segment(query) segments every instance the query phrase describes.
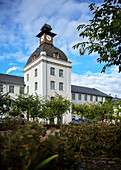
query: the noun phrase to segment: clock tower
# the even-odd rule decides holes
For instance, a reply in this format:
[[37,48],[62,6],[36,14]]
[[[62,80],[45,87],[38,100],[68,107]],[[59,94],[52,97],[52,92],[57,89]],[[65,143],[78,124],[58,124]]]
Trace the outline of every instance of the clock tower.
[[51,32],[52,29],[50,25],[46,24],[45,23],[43,27],[42,25],[41,31],[36,37],[40,38],[40,45],[46,42],[47,43],[49,43],[53,45],[53,37],[57,35],[56,34]]

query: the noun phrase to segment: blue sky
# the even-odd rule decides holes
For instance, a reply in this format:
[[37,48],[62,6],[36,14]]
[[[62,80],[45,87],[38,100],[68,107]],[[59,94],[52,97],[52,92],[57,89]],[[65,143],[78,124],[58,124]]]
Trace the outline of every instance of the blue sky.
[[106,69],[106,73],[100,74],[103,65],[96,62],[96,58],[98,57],[98,54],[94,53],[90,55],[87,54],[83,56],[79,56],[78,50],[73,50],[72,46],[77,43],[84,40],[78,37],[79,33],[76,28],[80,24],[88,24],[90,19],[92,18],[92,13],[90,12],[88,7],[90,3],[94,2],[99,5],[104,1],[100,0],[82,0],[21,0],[0,0],[0,73],[5,73],[13,75],[23,76],[23,68],[26,64],[27,60],[31,54],[39,45],[39,39],[35,36],[40,32],[40,28],[46,23],[51,25],[53,32],[58,35],[54,38],[54,45],[64,51],[68,58],[70,58],[72,62],[72,84],[96,88],[108,94],[111,93],[113,97],[116,95],[121,98],[121,91],[120,87],[121,83],[121,72],[119,75],[117,67],[113,67],[107,70]]

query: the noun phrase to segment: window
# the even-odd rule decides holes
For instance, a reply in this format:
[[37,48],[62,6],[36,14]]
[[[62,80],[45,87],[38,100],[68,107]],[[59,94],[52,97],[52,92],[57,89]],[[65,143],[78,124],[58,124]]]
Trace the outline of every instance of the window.
[[29,81],[29,74],[27,74],[27,81]]
[[50,70],[50,75],[55,75],[55,68],[51,67]]
[[3,92],[3,84],[0,84],[0,92]]
[[98,102],[98,96],[96,96],[96,102]]
[[59,90],[63,91],[63,83],[61,81],[59,84]]
[[86,102],[87,100],[87,96],[86,94],[84,99],[85,99]]
[[20,94],[24,94],[24,87],[20,87]]
[[73,114],[72,117],[72,121],[75,120],[75,116]]
[[9,89],[9,93],[14,93],[14,86],[11,86],[10,84]]
[[37,77],[37,69],[35,69],[35,77]]
[[121,112],[119,112],[119,116],[121,116]]
[[27,93],[29,93],[29,86],[27,86]]
[[63,70],[61,69],[59,69],[59,77],[63,77]]
[[37,82],[35,82],[35,92],[37,89]]
[[50,84],[50,89],[54,90],[55,88],[55,81],[51,81]]
[[93,101],[93,96],[91,94],[90,99],[90,101]]
[[72,100],[75,100],[75,93],[72,93]]
[[81,100],[81,94],[78,94],[78,100]]
[[103,96],[101,100],[102,100],[103,103]]

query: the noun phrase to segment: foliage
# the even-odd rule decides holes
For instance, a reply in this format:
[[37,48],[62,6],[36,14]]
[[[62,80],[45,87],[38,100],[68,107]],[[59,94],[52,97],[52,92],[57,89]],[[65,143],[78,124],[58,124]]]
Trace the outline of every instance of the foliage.
[[53,101],[51,98],[45,99],[45,101],[43,105],[42,110],[41,112],[45,115],[45,119],[48,120],[50,120],[51,123],[54,123],[54,118],[57,118],[57,123],[59,124],[61,121],[62,115],[68,111],[70,110],[70,108],[71,102],[67,99],[56,93],[53,99]]
[[114,110],[113,112],[113,107],[112,103],[110,103],[106,102],[101,104],[102,103],[97,103],[89,102],[91,103],[87,103],[81,104],[82,103],[76,104],[74,103],[72,106],[72,113],[75,112],[76,114],[80,114],[82,118],[83,117],[84,117],[88,119],[95,119],[104,121],[102,120],[107,119],[111,119],[112,121]]
[[81,163],[82,159],[97,157],[104,158],[102,157],[109,158],[121,158],[121,123],[113,124],[102,123],[98,124],[81,125],[79,126],[62,125],[59,132],[55,132],[55,135],[51,135],[46,136],[46,129],[40,124],[33,122],[28,122],[23,125],[18,125],[18,127],[13,130],[9,131],[4,131],[0,137],[0,150],[1,148],[0,157],[0,161],[1,169],[28,169],[26,168],[32,169],[36,169],[37,165],[48,159],[53,157],[55,155],[59,155],[53,160],[42,168],[47,170],[47,169],[51,170],[56,169],[78,169],[81,167]]
[[35,96],[33,95],[25,94],[21,94],[23,95],[19,95],[15,101],[15,105],[16,105],[19,111],[19,114],[21,114],[21,111],[27,111],[27,121],[29,121],[29,119],[30,115],[33,119],[36,117],[38,117],[38,115],[41,110],[41,104],[42,106],[41,102],[41,98],[40,96],[36,94]]
[[9,109],[10,103],[12,99],[10,97],[8,93],[5,94],[0,92],[0,114],[3,114],[9,111]]
[[90,11],[93,11],[93,17],[90,21],[90,24],[87,25],[83,24],[78,26],[77,28],[78,30],[83,29],[79,36],[83,38],[88,38],[88,41],[85,41],[77,44],[73,46],[74,50],[75,48],[79,48],[80,55],[84,55],[87,49],[89,53],[90,54],[97,51],[100,56],[97,58],[97,62],[101,62],[100,63],[104,62],[106,63],[102,70],[103,73],[107,67],[110,67],[114,65],[119,66],[119,73],[121,70],[121,23],[121,1],[119,0],[104,0],[104,3],[100,6],[102,7],[95,6],[95,4],[93,3],[89,5]]

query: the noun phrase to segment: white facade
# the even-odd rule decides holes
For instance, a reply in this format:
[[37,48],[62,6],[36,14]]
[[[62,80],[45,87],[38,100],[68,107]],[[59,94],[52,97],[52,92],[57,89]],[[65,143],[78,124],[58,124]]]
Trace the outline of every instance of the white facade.
[[13,99],[17,97],[17,95],[20,95],[20,90],[21,86],[23,88],[25,87],[23,85],[19,85],[10,83],[0,83],[0,85],[3,85],[3,90],[1,92],[5,93],[9,93],[9,94]]
[[[69,61],[61,60],[58,58],[51,57],[47,56],[45,52],[42,53],[44,54],[40,54],[40,56],[36,59],[31,62],[31,63],[24,67],[24,80],[26,85],[25,89],[25,93],[34,94],[36,93],[42,96],[47,96],[45,97],[51,96],[49,97],[55,96],[55,92],[56,93],[63,96],[70,100],[71,100],[71,62]],[[63,123],[67,123],[71,121],[71,113],[67,113],[69,114],[65,114],[63,118]],[[55,72],[55,74],[53,75],[51,75],[51,68],[54,68]],[[59,70],[61,70],[63,71],[63,75],[61,78],[59,75]],[[61,89],[59,89],[59,84],[60,82],[63,86],[63,88]],[[55,86],[51,87],[51,82],[55,82]]]
[[[97,96],[88,94],[76,93],[72,93],[71,96],[72,101],[76,103],[82,103],[82,104],[86,102],[88,103],[91,102],[102,102],[102,103],[106,102],[106,97],[101,96]],[[73,98],[75,95],[75,99]]]

